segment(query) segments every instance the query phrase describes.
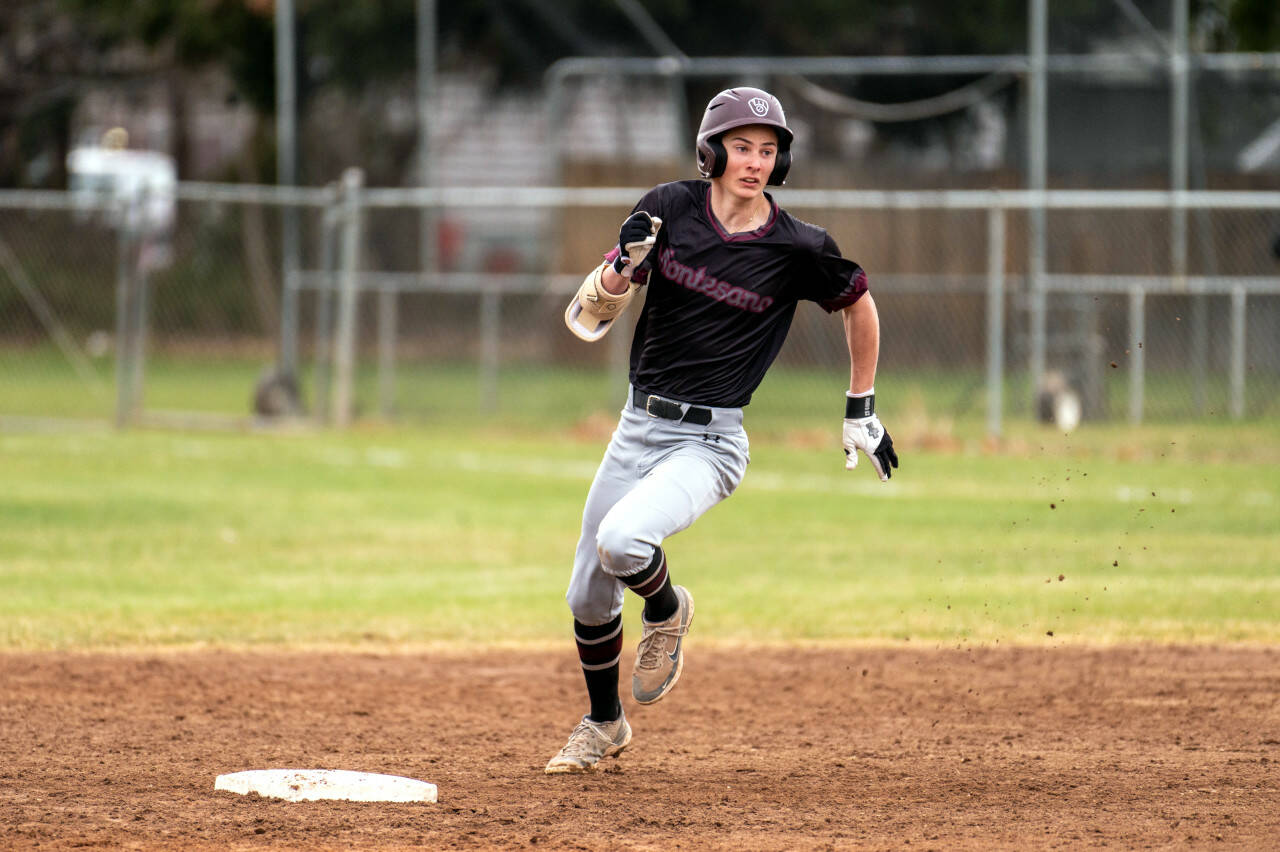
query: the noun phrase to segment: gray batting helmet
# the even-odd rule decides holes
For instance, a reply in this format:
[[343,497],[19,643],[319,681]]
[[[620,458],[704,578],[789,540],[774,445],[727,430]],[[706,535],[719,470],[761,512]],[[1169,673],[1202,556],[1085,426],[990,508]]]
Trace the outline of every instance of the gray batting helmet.
[[774,168],[767,182],[768,185],[783,185],[791,164],[791,145],[794,135],[787,125],[782,106],[776,97],[764,90],[748,87],[737,87],[722,91],[710,100],[705,112],[696,138],[696,147],[699,172],[705,178],[719,177],[724,172],[727,155],[722,142],[723,133],[733,128],[758,124],[773,127],[778,134],[778,153]]

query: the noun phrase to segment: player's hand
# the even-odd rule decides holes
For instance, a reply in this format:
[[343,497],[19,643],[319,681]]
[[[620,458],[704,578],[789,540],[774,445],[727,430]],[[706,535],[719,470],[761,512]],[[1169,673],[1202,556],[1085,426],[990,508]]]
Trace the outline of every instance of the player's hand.
[[656,241],[658,232],[662,224],[662,220],[643,211],[637,211],[625,220],[620,229],[618,243],[618,255],[613,264],[614,271],[628,278],[640,268]]
[[842,441],[846,458],[846,470],[853,470],[857,467],[859,450],[868,456],[881,481],[886,481],[892,476],[892,469],[900,465],[891,437],[880,422],[874,411],[874,395],[858,398],[846,398],[846,415],[858,415],[845,417],[843,426]]

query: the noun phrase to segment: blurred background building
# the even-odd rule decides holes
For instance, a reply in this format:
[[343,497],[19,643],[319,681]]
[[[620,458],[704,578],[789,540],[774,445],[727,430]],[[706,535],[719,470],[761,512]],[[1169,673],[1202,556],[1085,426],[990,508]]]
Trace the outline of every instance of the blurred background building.
[[[761,84],[781,96],[797,134],[797,165],[784,191],[873,190],[1053,189],[1266,191],[1280,189],[1280,7],[1266,0],[987,0],[974,4],[799,0],[787,4],[666,0],[385,0],[13,0],[0,8],[0,189],[57,191],[73,187],[72,150],[98,147],[109,129],[124,129],[129,147],[170,157],[180,185],[175,226],[164,234],[132,234],[132,250],[153,259],[134,309],[149,335],[138,354],[236,352],[294,375],[330,358],[325,298],[340,265],[333,211],[315,194],[295,203],[214,199],[210,185],[291,186],[332,194],[346,169],[359,168],[365,188],[644,187],[695,176],[692,135],[708,97],[729,84]],[[388,388],[387,367],[459,362],[617,364],[619,352],[552,338],[560,290],[607,246],[611,226],[629,205],[439,203],[407,198],[364,209],[359,240],[356,346],[384,368],[381,390],[367,390],[366,407],[405,412],[414,396]],[[897,298],[885,363],[939,376],[954,369],[957,401],[990,357],[983,281],[990,271],[983,210],[805,207],[796,212],[821,223]],[[1043,247],[1044,274],[1275,277],[1280,211],[1244,211],[1052,210]],[[85,230],[84,218],[33,212],[16,196],[0,210],[0,261],[0,341],[48,345],[62,327],[61,361],[90,334],[123,335],[118,233]],[[1004,269],[1010,274],[1003,361],[1013,370],[1043,354],[1020,381],[1038,386],[1051,369],[1082,395],[1088,418],[1118,414],[1105,376],[1113,354],[1133,348],[1128,289],[1034,299],[1036,217],[1024,208],[1010,212]],[[1182,393],[1202,415],[1226,395],[1210,377],[1235,356],[1225,333],[1233,309],[1224,291],[1197,298],[1192,287],[1153,304],[1144,321],[1189,331],[1190,346],[1168,337],[1148,366],[1192,375]],[[1248,366],[1270,377],[1280,368],[1280,346],[1256,342],[1280,334],[1277,301],[1264,293],[1250,300]],[[816,312],[801,315],[785,357],[797,369],[827,364],[839,338]],[[1038,95],[1027,65],[1039,7],[1050,70]],[[883,60],[882,67],[850,73],[820,63],[845,58]],[[1030,139],[1043,106],[1045,145]],[[1037,343],[1037,315],[1053,333]],[[1257,63],[1211,61],[1251,54]]]

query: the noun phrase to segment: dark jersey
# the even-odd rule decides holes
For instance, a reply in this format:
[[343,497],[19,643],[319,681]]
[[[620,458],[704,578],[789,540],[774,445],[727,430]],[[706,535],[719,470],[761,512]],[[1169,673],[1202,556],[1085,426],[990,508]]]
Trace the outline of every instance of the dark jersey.
[[630,380],[637,389],[681,401],[717,407],[745,406],[782,347],[799,300],[813,300],[830,313],[854,303],[868,288],[867,277],[858,264],[842,257],[834,240],[823,229],[791,217],[767,195],[772,210],[765,224],[751,232],[730,235],[711,213],[709,182],[693,180],[662,184],[649,191],[635,207],[664,220],[658,239],[635,281],[648,284],[644,306],[636,326],[630,357]]

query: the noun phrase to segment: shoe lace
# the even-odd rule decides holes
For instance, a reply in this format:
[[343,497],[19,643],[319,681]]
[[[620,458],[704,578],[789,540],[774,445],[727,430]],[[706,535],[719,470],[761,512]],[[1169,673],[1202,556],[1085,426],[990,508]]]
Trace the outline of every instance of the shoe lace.
[[662,663],[663,659],[666,655],[666,643],[662,637],[670,637],[678,639],[684,634],[677,622],[673,624],[665,623],[653,626],[645,625],[636,665],[642,669],[657,669]]
[[562,755],[569,757],[588,757],[595,756],[598,750],[594,746],[601,735],[583,719],[574,729],[566,745],[562,750]]

